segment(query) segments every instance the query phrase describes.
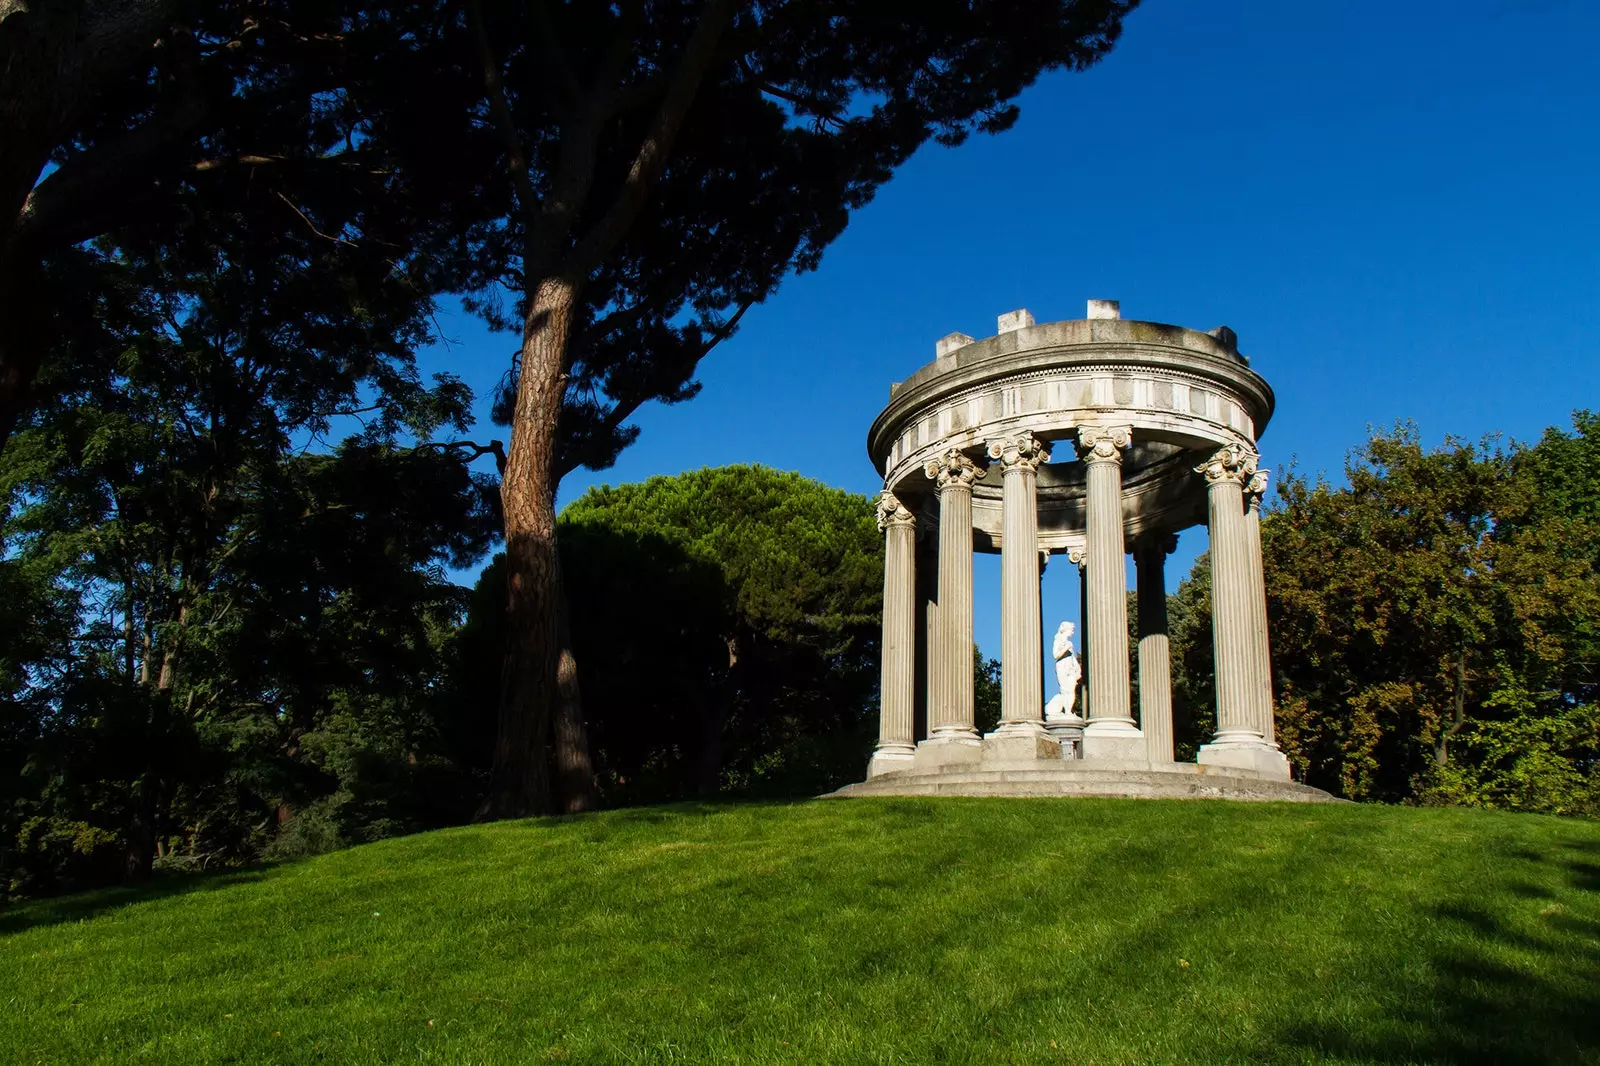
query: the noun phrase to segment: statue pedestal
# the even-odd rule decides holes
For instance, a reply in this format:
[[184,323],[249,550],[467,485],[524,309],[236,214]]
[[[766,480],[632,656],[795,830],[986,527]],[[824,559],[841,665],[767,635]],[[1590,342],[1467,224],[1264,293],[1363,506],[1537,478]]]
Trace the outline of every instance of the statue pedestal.
[[1062,759],[1077,759],[1082,757],[1083,718],[1070,713],[1054,717],[1047,715],[1044,723],[1046,731],[1058,742]]

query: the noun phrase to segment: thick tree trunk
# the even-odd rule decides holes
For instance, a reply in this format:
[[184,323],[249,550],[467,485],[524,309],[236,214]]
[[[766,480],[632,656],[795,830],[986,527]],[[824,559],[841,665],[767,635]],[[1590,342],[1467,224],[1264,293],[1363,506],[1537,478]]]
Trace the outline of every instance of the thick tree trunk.
[[550,747],[558,688],[560,591],[554,505],[557,429],[565,388],[565,357],[579,303],[579,284],[560,278],[547,278],[533,291],[524,331],[511,444],[501,488],[506,533],[508,638],[502,674],[502,693],[490,791],[478,817],[492,819],[542,814],[551,810]]
[[139,792],[124,844],[124,878],[129,883],[139,883],[149,880],[153,872],[156,836],[154,823],[156,810],[155,794],[156,788],[155,782],[147,779],[139,784]]
[[698,796],[703,799],[713,798],[721,792],[721,775],[727,723],[737,687],[737,673],[740,660],[738,639],[733,636],[725,636],[724,640],[728,654],[727,670],[721,683],[712,687],[702,708],[700,756],[696,777]]
[[595,799],[594,772],[582,709],[576,658],[573,652],[565,590],[558,570],[557,626],[558,642],[557,685],[557,703],[554,722],[554,748],[557,782],[557,808],[564,813],[577,813],[593,808]]
[[720,792],[726,718],[726,705],[721,693],[714,693],[704,706],[702,716],[700,754],[696,777],[698,797],[702,799],[715,798]]

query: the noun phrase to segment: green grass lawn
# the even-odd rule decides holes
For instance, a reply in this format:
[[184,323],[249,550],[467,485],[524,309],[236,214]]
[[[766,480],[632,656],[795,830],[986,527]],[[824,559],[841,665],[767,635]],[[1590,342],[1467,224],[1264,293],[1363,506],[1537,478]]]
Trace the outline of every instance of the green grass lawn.
[[981,1063],[1331,1062],[1531,1064],[1600,1062],[1600,823],[1453,810],[1106,800],[864,799],[628,811],[435,832],[255,871],[160,884],[143,893],[97,893],[0,912],[0,1063],[34,1063]]

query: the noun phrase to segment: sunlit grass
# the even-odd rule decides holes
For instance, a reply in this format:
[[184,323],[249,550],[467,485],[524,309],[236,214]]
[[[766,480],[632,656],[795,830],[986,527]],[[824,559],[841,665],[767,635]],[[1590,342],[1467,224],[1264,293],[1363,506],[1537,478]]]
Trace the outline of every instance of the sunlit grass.
[[0,1062],[31,1063],[696,1063],[1600,1062],[1600,824],[1486,812],[1111,800],[880,799],[634,811],[440,831],[243,874],[158,886],[146,894],[78,897],[0,914]]

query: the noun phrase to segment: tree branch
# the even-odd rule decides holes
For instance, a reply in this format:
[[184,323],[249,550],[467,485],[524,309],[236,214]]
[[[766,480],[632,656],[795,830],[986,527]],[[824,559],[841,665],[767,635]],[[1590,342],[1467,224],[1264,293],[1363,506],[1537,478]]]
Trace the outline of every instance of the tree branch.
[[69,160],[28,193],[18,217],[19,239],[36,249],[64,246],[97,235],[101,231],[84,223],[95,214],[88,205],[125,200],[131,187],[156,177],[167,149],[194,136],[210,110],[197,97],[187,96],[182,105],[122,135],[97,144]]
[[429,450],[469,452],[462,461],[469,464],[486,454],[492,454],[495,458],[498,471],[503,478],[507,460],[503,442],[498,439],[492,439],[486,445],[471,441],[431,442],[419,445],[413,449],[415,453]]
[[[636,394],[615,399],[612,408],[601,424],[603,431],[608,434],[614,432],[644,403],[655,398],[655,394]],[[746,311],[754,304],[755,300],[747,300],[740,305],[737,311],[721,324],[701,346],[691,363],[697,364],[715,347],[732,335]],[[564,456],[558,465],[557,482],[583,464],[583,459],[575,455]]]
[[530,235],[538,199],[531,180],[526,154],[505,94],[499,62],[495,59],[482,16],[479,0],[466,0],[469,23],[478,55],[482,77],[492,116],[505,144],[514,186],[524,219],[525,235]]
[[343,238],[327,234],[321,231],[311,219],[280,191],[275,191],[274,195],[289,207],[306,225],[314,235],[321,239],[351,247],[356,247],[355,243]]
[[543,67],[560,99],[561,110],[568,115],[577,110],[583,97],[582,90],[575,75],[566,60],[565,48],[560,43],[546,4],[543,0],[530,0],[529,6],[532,17],[532,26],[543,61]]
[[599,222],[580,240],[572,258],[577,271],[587,274],[612,250],[637,217],[667,161],[677,135],[698,90],[717,53],[717,44],[732,18],[732,0],[707,0],[655,117],[634,158],[618,198]]

